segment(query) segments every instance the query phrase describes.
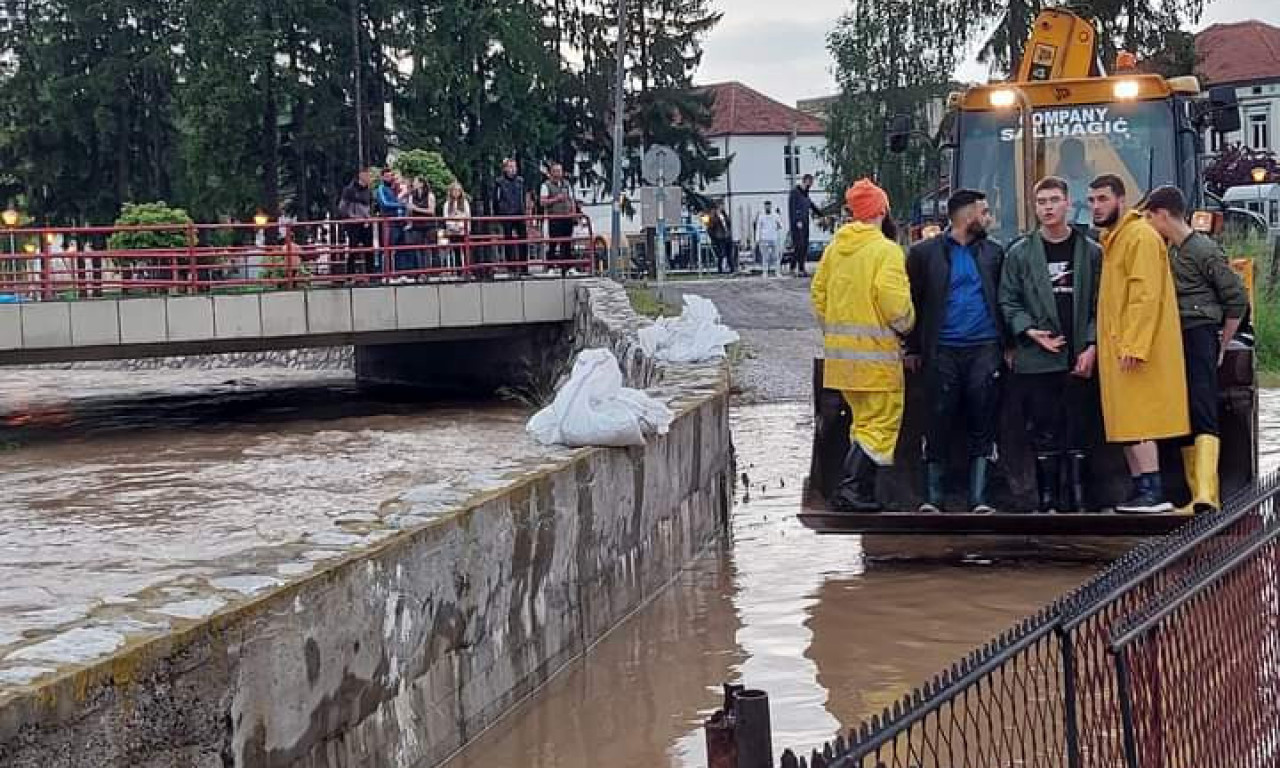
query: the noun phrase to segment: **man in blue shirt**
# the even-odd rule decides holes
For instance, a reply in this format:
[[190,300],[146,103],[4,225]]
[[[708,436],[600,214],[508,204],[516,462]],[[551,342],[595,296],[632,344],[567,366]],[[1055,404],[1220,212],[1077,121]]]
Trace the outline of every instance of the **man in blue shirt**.
[[[381,182],[376,191],[376,199],[379,216],[392,219],[399,219],[406,215],[405,205],[400,201],[397,188],[398,184],[396,173],[390,168],[384,168],[381,173]],[[383,245],[396,249],[402,246],[404,238],[404,221],[391,221],[383,230],[389,241]],[[408,266],[404,264],[404,258],[399,250],[384,250],[383,258],[388,259],[397,271]]]
[[961,417],[966,423],[969,464],[969,510],[974,513],[994,512],[986,495],[992,463],[997,459],[996,437],[999,418],[999,397],[1003,364],[1002,323],[998,306],[998,283],[1003,261],[1003,250],[986,236],[992,219],[984,193],[961,188],[948,199],[949,228],[942,234],[914,245],[908,253],[907,268],[918,318],[916,328],[908,340],[907,370],[923,371],[931,411],[925,433],[925,492],[921,512],[944,512],[944,484],[952,425]]

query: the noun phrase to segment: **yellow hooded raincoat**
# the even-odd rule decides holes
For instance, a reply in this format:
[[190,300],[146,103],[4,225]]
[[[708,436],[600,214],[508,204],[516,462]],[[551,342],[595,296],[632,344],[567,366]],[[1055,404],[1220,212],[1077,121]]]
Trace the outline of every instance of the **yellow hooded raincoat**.
[[892,464],[904,403],[904,381],[899,339],[914,327],[915,318],[902,248],[884,237],[879,229],[859,221],[841,227],[824,253],[811,287],[812,302],[824,332],[824,386],[842,391],[853,412],[852,438],[877,464]]
[[[1098,340],[1098,365],[1106,434],[1109,442],[1134,442],[1180,436],[1189,433],[1188,405],[1178,305],[1165,243],[1138,211],[1129,211],[1102,239],[1104,253],[1097,314]],[[1129,355],[1144,361],[1137,369],[1126,373],[1120,369],[1120,357]]]

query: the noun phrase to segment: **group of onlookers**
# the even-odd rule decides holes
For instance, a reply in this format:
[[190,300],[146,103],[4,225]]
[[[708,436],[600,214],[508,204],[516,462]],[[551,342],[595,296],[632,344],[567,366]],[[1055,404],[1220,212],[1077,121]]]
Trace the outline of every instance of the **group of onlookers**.
[[[462,267],[470,249],[463,247],[475,225],[470,198],[459,182],[450,183],[441,202],[425,177],[404,178],[392,168],[382,169],[380,183],[374,187],[370,170],[362,169],[341,194],[338,206],[346,244],[345,273],[351,275],[371,275],[379,272],[380,258],[391,257],[395,272],[405,281],[431,270],[456,270]],[[546,244],[544,260],[549,267],[563,267],[572,261],[574,233],[581,213],[571,183],[566,179],[561,163],[551,163],[536,200],[530,193],[514,159],[506,159],[492,188],[488,204],[496,249],[486,261],[485,274],[501,266],[513,274],[527,274],[530,249],[530,218],[545,218],[548,236],[535,239]],[[380,248],[374,248],[375,218],[387,219],[381,226]]]
[[957,189],[948,200],[949,228],[903,252],[883,231],[889,216],[889,197],[868,180],[859,181],[845,195],[852,222],[841,228],[825,252],[812,287],[813,304],[825,330],[824,386],[842,391],[852,414],[851,445],[834,505],[846,511],[871,512],[881,509],[874,490],[877,468],[893,464],[904,406],[904,369],[922,374],[929,411],[922,448],[924,461],[923,512],[943,512],[951,432],[961,418],[967,426],[969,512],[991,512],[987,489],[999,452],[997,442],[1004,377],[1011,373],[1027,393],[1025,417],[1035,458],[1039,510],[1085,512],[1087,451],[1099,415],[1108,442],[1122,445],[1133,491],[1116,509],[1122,512],[1158,512],[1172,509],[1161,481],[1156,440],[1178,440],[1195,511],[1218,507],[1218,370],[1250,304],[1242,279],[1231,268],[1220,246],[1188,225],[1187,201],[1176,186],[1153,189],[1137,207],[1129,207],[1124,180],[1110,174],[1094,178],[1086,195],[1094,230],[1073,226],[1071,193],[1067,181],[1050,175],[1033,186],[1036,227],[1004,248],[986,235],[992,220],[984,192]]

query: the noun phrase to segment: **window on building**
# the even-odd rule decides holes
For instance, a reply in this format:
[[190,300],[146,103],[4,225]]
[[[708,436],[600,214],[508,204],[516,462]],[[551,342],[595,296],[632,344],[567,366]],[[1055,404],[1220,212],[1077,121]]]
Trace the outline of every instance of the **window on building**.
[[1206,132],[1206,137],[1207,151],[1212,154],[1217,154],[1222,152],[1224,143],[1223,135],[1217,131],[1209,128]]
[[784,173],[787,177],[800,175],[800,151],[798,147],[789,144],[783,147],[784,161]]
[[1249,144],[1251,148],[1259,150],[1267,150],[1271,148],[1270,131],[1270,108],[1250,110],[1248,117],[1248,124],[1247,128]]
[[708,148],[707,153],[708,157],[712,159],[716,159],[720,158],[721,154],[721,150],[718,146],[713,146]]

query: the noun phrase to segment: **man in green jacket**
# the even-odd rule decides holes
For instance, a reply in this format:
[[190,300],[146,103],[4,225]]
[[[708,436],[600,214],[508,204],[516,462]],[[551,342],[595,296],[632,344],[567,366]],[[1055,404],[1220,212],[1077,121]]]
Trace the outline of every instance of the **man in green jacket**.
[[1163,186],[1151,191],[1144,209],[1149,222],[1171,246],[1170,263],[1175,283],[1182,332],[1193,445],[1183,446],[1183,461],[1194,512],[1204,512],[1219,508],[1218,462],[1220,449],[1218,410],[1218,370],[1249,306],[1249,299],[1242,279],[1230,266],[1222,248],[1209,237],[1192,229],[1187,222],[1187,205],[1183,193],[1174,186]]
[[[1013,371],[1026,389],[1031,442],[1035,457],[1040,512],[1086,512],[1084,499],[1086,447],[1092,417],[1098,410],[1093,379],[1096,360],[1096,312],[1102,253],[1098,244],[1071,227],[1068,218],[1072,207],[1067,181],[1051,175],[1038,182],[1034,189],[1038,229],[1011,245],[1005,258],[998,299],[1007,328],[1015,342]],[[1067,499],[1061,499],[1059,491],[1063,485],[1064,453]]]

